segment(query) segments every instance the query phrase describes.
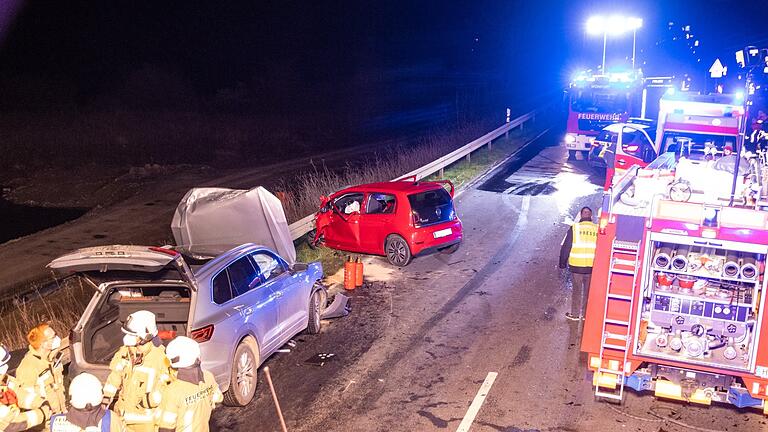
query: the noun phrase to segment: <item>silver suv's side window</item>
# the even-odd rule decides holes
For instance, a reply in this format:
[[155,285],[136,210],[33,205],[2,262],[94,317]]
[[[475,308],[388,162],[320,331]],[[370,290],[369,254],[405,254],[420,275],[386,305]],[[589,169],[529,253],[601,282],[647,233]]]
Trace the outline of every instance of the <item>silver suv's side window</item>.
[[227,270],[234,295],[239,296],[256,287],[259,282],[259,275],[257,270],[253,265],[248,256],[240,258],[228,266]]
[[212,297],[215,304],[222,304],[233,298],[231,286],[226,268],[214,277],[212,285]]
[[252,255],[253,259],[260,272],[263,281],[267,281],[275,278],[286,271],[282,263],[275,257],[271,254],[264,252],[257,252]]

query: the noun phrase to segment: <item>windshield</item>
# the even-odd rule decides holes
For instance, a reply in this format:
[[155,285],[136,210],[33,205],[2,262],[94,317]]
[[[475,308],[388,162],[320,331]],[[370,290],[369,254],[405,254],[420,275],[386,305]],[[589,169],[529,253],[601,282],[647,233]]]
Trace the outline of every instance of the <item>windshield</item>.
[[623,113],[627,112],[629,93],[625,92],[618,92],[609,90],[575,89],[572,94],[572,98],[571,107],[573,111],[581,112],[602,113]]
[[731,136],[702,134],[691,132],[684,132],[668,131],[663,134],[662,147],[669,152],[680,153],[685,156],[695,159],[703,158],[706,153],[714,153],[721,154],[725,146],[730,146],[731,150],[736,148],[736,136]]

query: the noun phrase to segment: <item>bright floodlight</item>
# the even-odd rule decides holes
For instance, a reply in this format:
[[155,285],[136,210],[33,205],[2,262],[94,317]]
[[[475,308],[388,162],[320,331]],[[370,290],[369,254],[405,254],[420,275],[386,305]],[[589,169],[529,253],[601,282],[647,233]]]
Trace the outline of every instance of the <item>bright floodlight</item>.
[[626,32],[635,31],[642,27],[642,18],[627,17],[616,15],[608,17],[598,16],[594,16],[588,19],[586,25],[586,29],[589,34],[598,35],[602,34],[619,35]]
[[609,34],[614,35],[618,35],[623,33],[628,30],[627,26],[627,22],[626,18],[619,16],[611,16],[607,21],[605,31]]
[[642,27],[643,21],[641,18],[627,18],[627,25],[630,30],[636,30]]
[[586,27],[588,33],[596,35],[599,34],[604,34],[606,25],[604,18],[599,16],[593,16],[587,20]]

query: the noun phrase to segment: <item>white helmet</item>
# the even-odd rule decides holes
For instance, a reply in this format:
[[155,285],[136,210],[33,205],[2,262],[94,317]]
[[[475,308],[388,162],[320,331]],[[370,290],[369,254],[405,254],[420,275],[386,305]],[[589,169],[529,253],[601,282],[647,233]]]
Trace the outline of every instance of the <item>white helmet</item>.
[[167,345],[166,354],[170,361],[173,368],[178,369],[193,366],[200,358],[201,352],[198,342],[190,338],[182,336],[179,336],[174,339]]
[[0,344],[0,376],[5,375],[8,370],[8,364],[10,360],[10,354],[6,347]]
[[103,396],[103,388],[101,382],[93,375],[86,373],[82,373],[71,380],[69,388],[70,400],[72,407],[79,409],[85,409],[89,405],[94,408],[102,403]]
[[126,334],[135,336],[143,342],[147,342],[157,335],[158,333],[155,316],[152,312],[144,310],[140,310],[129,315],[122,327],[122,331]]

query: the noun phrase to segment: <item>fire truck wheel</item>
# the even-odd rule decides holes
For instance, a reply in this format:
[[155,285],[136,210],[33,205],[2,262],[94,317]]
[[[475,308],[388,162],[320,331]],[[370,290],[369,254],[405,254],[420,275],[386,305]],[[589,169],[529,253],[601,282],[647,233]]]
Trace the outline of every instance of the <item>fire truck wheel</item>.
[[568,153],[568,160],[576,160],[576,151],[574,150],[569,150]]
[[583,161],[587,161],[589,157],[589,151],[581,151]]

